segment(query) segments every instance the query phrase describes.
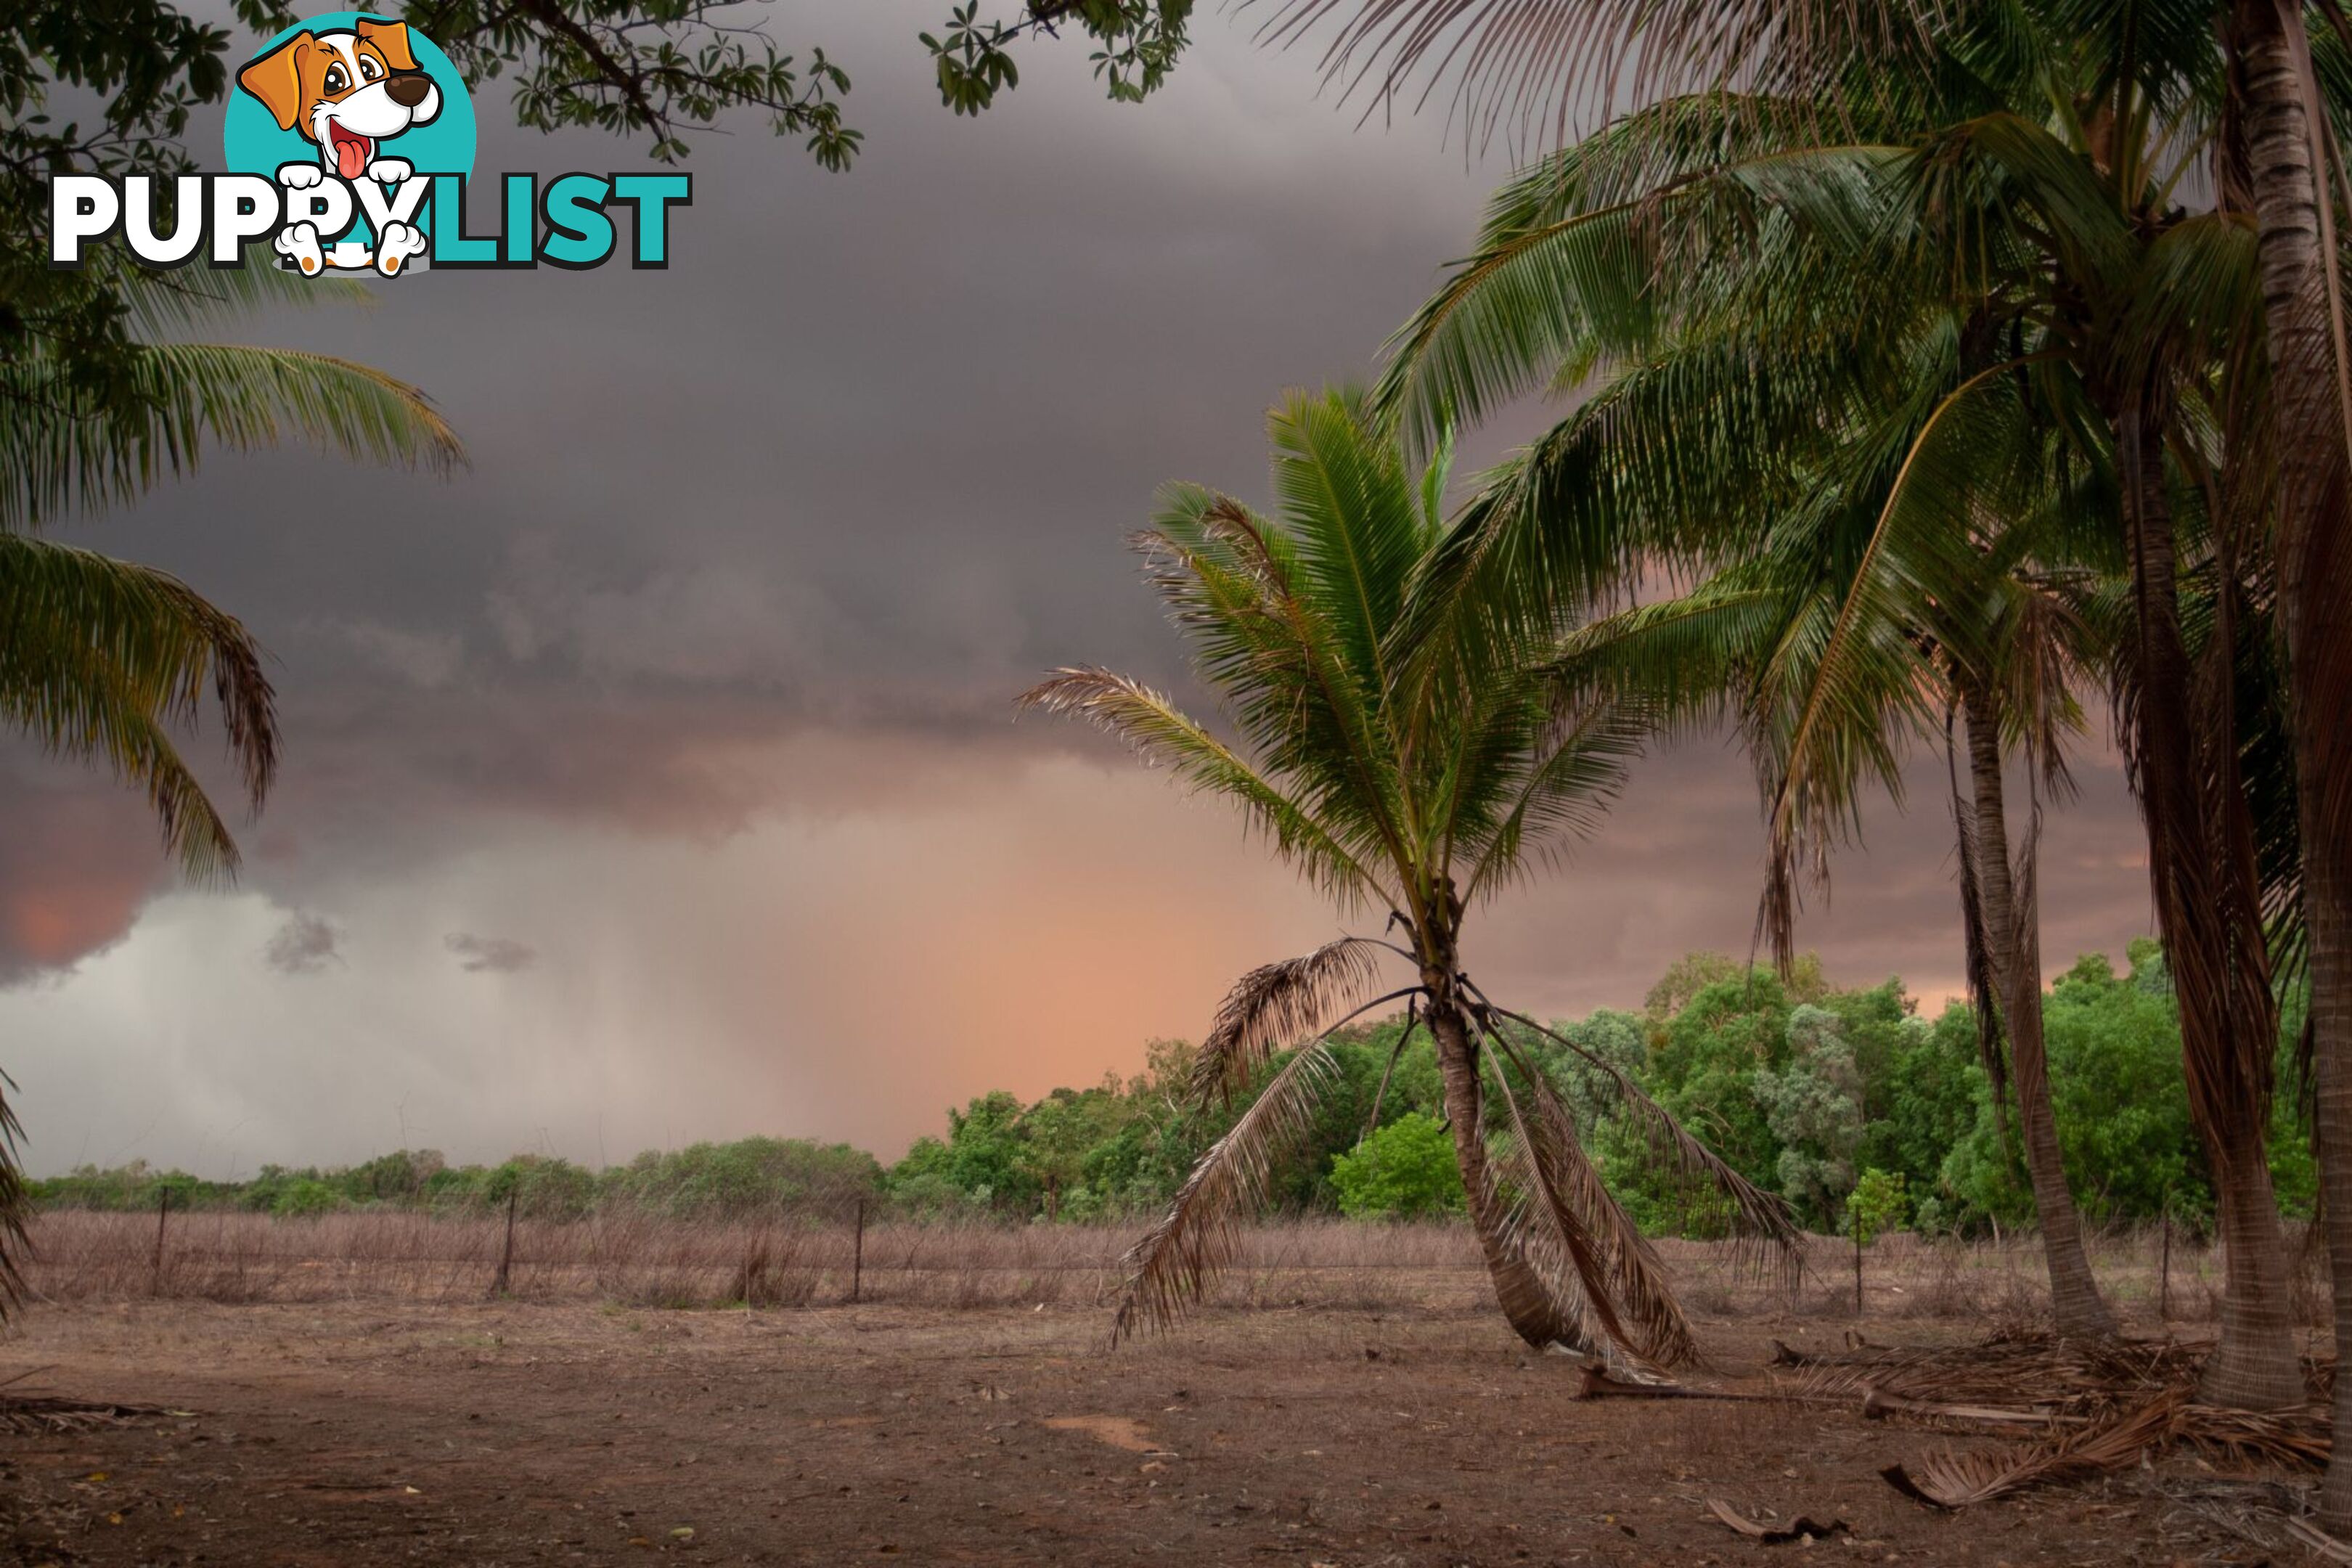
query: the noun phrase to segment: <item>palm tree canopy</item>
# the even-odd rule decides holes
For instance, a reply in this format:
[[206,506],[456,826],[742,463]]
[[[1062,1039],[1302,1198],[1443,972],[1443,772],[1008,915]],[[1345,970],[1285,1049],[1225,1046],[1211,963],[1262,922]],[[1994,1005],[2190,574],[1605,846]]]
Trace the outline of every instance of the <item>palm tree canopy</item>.
[[1375,429],[1360,395],[1337,391],[1289,395],[1270,417],[1276,506],[1269,517],[1208,488],[1178,484],[1164,489],[1153,524],[1135,537],[1160,597],[1191,647],[1195,671],[1220,694],[1237,740],[1229,743],[1142,684],[1096,668],[1065,668],[1026,695],[1025,704],[1091,718],[1191,784],[1236,799],[1281,851],[1347,907],[1381,907],[1420,925],[1508,882],[1533,857],[1561,847],[1595,827],[1650,727],[1645,705],[1627,692],[1598,692],[1563,708],[1540,667],[1549,637],[1539,627],[1516,633],[1524,657],[1474,678],[1461,653],[1442,645],[1426,601],[1444,586],[1430,569],[1448,533],[1443,514],[1450,455],[1444,449],[1417,472]]

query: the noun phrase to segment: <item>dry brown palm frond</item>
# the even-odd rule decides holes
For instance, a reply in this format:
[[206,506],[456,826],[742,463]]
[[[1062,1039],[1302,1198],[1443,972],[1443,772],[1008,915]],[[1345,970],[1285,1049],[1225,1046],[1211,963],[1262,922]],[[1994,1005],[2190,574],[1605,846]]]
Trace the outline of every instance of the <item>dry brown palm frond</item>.
[[2058,1429],[2053,1438],[2024,1448],[1943,1454],[1913,1469],[1891,1465],[1881,1473],[1898,1490],[1938,1508],[1957,1509],[2032,1486],[2075,1479],[2131,1463],[2145,1453],[2180,1444],[2228,1458],[2309,1468],[2326,1462],[2330,1422],[2323,1391],[2330,1368],[2309,1368],[2313,1402],[2302,1408],[2256,1414],[2199,1403],[2195,1393],[2208,1347],[2147,1340],[2063,1341],[2040,1334],[2001,1336],[1981,1344],[1908,1352],[1873,1351],[1841,1356],[1782,1355],[1776,1360],[1799,1368],[1793,1384],[1807,1399],[1862,1388],[1867,1415],[2046,1426]]
[[1194,1059],[1189,1092],[1199,1105],[1230,1099],[1275,1052],[1336,1027],[1333,1019],[1411,992],[1364,1001],[1376,981],[1379,959],[1385,944],[1368,939],[1343,936],[1301,957],[1265,964],[1248,972],[1220,1004],[1213,1026]]
[[1274,1162],[1284,1147],[1311,1128],[1315,1098],[1334,1078],[1337,1065],[1320,1040],[1302,1050],[1275,1074],[1248,1110],[1200,1159],[1163,1217],[1127,1255],[1129,1281],[1114,1319],[1110,1342],[1116,1344],[1144,1327],[1166,1328],[1201,1297],[1215,1272],[1233,1252],[1239,1222],[1263,1200]]
[[16,1088],[12,1079],[0,1070],[0,1321],[4,1321],[21,1300],[24,1287],[19,1267],[31,1245],[26,1225],[32,1206],[17,1152],[23,1131],[6,1095]]
[[1961,1404],[2099,1415],[2144,1399],[2154,1388],[2192,1388],[2202,1365],[2202,1349],[2174,1341],[2067,1339],[2035,1333],[2000,1336],[1971,1344],[1922,1349],[1871,1347],[1838,1354],[1804,1353],[1780,1347],[1774,1364],[1794,1370],[1784,1386],[1808,1398],[1878,1392],[1887,1396],[1935,1404]]
[[1913,1471],[1898,1463],[1881,1473],[1898,1490],[1938,1508],[1958,1509],[2037,1485],[2073,1479],[2129,1465],[2153,1450],[2181,1444],[2226,1457],[2304,1468],[2324,1467],[2330,1452],[2329,1413],[2324,1406],[2269,1413],[2247,1412],[2197,1403],[2190,1386],[2176,1384],[2105,1420],[2032,1447],[2006,1452],[1982,1451],[1936,1456]]
[[1866,1386],[1862,1409],[1864,1419],[1882,1420],[1897,1415],[1916,1420],[1950,1421],[2002,1426],[2032,1426],[2053,1427],[2082,1425],[2090,1418],[2042,1408],[2021,1409],[2001,1405],[1965,1404],[1918,1399],[1894,1394],[1874,1386]]
[[1583,1152],[1571,1114],[1550,1083],[1507,1039],[1482,1021],[1489,1038],[1518,1070],[1533,1109],[1523,1109],[1503,1061],[1495,1064],[1515,1136],[1527,1156],[1521,1164],[1540,1202],[1521,1205],[1521,1221],[1540,1215],[1558,1230],[1596,1321],[1622,1349],[1639,1360],[1663,1367],[1685,1366],[1698,1360],[1696,1342],[1659,1258]]
[[1852,1536],[1852,1527],[1843,1520],[1819,1521],[1802,1514],[1788,1526],[1769,1527],[1745,1517],[1723,1499],[1710,1499],[1707,1505],[1716,1519],[1740,1534],[1768,1545],[1802,1542],[1806,1545],[1840,1535]]
[[[1574,1343],[1584,1349],[1601,1337],[1628,1355],[1645,1360],[1640,1341],[1628,1331],[1616,1309],[1601,1244],[1584,1215],[1567,1199],[1561,1152],[1547,1149],[1526,1115],[1505,1074],[1496,1074],[1510,1126],[1494,1151],[1494,1168],[1515,1191],[1503,1237],[1536,1268],[1557,1303],[1573,1321]],[[1567,1159],[1580,1160],[1580,1152],[1570,1152]]]
[[2013,655],[2003,666],[2006,689],[2000,695],[2004,708],[2021,717],[2022,741],[2032,788],[2063,805],[2078,793],[2066,760],[2067,741],[2084,727],[2076,690],[2091,678],[2087,663],[2079,652],[2087,636],[2075,611],[2063,596],[2012,577],[2021,589],[2010,605],[2004,640]]
[[2330,1411],[2319,1404],[2298,1410],[2251,1412],[2202,1404],[2185,1405],[2173,1435],[2179,1442],[2213,1454],[2298,1468],[2322,1468],[2326,1463],[2332,1447]]
[[1680,1198],[1687,1219],[1717,1222],[1736,1237],[1769,1244],[1788,1269],[1801,1268],[1801,1235],[1784,1199],[1756,1186],[1688,1131],[1620,1068],[1527,1015],[1497,1006],[1466,978],[1465,982],[1487,1016],[1490,1030],[1495,1019],[1506,1019],[1540,1034],[1601,1070],[1615,1090],[1620,1109],[1629,1113],[1643,1131],[1652,1153],[1681,1184]]
[[1955,1452],[1934,1456],[1913,1469],[1899,1463],[1884,1468],[1881,1476],[1899,1491],[1937,1508],[1955,1510],[2039,1485],[2087,1477],[2131,1464],[2150,1448],[2167,1440],[2189,1399],[2188,1390],[2170,1388],[2108,1423],[2072,1432],[2050,1443],[2013,1450]]
[[161,1406],[77,1400],[58,1395],[0,1395],[0,1431],[19,1435],[47,1435],[120,1424],[140,1417],[166,1414]]

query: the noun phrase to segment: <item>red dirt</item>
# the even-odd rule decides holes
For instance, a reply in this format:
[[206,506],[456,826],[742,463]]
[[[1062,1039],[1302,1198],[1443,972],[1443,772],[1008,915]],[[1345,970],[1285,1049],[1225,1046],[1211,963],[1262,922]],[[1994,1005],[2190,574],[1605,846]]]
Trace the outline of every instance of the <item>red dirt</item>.
[[[153,1303],[37,1309],[0,1348],[0,1378],[42,1368],[11,1388],[163,1405],[179,1412],[66,1435],[0,1436],[0,1558],[28,1563],[195,1564],[537,1563],[626,1562],[663,1553],[721,1563],[1414,1564],[1759,1563],[1812,1554],[1835,1563],[2006,1564],[2293,1561],[2233,1533],[2227,1521],[2266,1479],[2223,1475],[2192,1458],[1948,1517],[1897,1497],[1874,1472],[1945,1444],[1993,1441],[1864,1422],[1854,1412],[1769,1403],[1577,1401],[1571,1364],[1528,1354],[1490,1315],[1302,1311],[1211,1312],[1167,1341],[1106,1352],[1100,1310],[874,1309],[679,1312],[516,1304],[427,1308],[362,1302],[288,1307]],[[1772,1338],[1832,1348],[1845,1325],[1764,1318],[1702,1330],[1724,1380],[1759,1367]],[[1844,1520],[1853,1535],[1817,1546],[1756,1544],[1709,1516],[1716,1497],[1753,1519]],[[1924,1341],[1936,1324],[1866,1325],[1873,1339]]]

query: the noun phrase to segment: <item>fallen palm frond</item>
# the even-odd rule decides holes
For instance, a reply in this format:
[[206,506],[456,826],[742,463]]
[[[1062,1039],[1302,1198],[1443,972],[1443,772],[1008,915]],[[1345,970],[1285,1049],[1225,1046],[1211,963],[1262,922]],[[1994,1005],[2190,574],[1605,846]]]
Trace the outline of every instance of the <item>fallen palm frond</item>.
[[1866,1390],[1862,1410],[1865,1419],[1883,1419],[1897,1415],[1912,1418],[1971,1422],[1998,1426],[2052,1426],[2080,1424],[2088,1418],[2042,1409],[2025,1409],[1914,1399],[1873,1387]]
[[1959,1509],[2032,1487],[2077,1479],[2138,1462],[2146,1455],[2181,1445],[2214,1455],[2303,1468],[2324,1465],[2330,1448],[2326,1407],[2315,1395],[2333,1369],[2311,1368],[2315,1403],[2299,1409],[2258,1414],[2202,1404],[2195,1396],[2206,1347],[2134,1340],[2063,1341],[2038,1335],[2003,1335],[1981,1345],[1923,1352],[1869,1349],[1840,1356],[1805,1356],[1777,1346],[1777,1362],[1796,1366],[1795,1389],[1806,1397],[1860,1391],[1865,1415],[1882,1419],[1899,1416],[2047,1428],[2050,1436],[2012,1449],[1947,1452],[1915,1466],[1889,1465],[1880,1473],[1895,1489],[1937,1509]]
[[2032,1486],[2083,1478],[2130,1465],[2168,1436],[2189,1395],[2187,1390],[2169,1388],[2119,1420],[2067,1435],[2054,1442],[2022,1450],[1952,1452],[1931,1457],[1914,1469],[1898,1463],[1885,1467],[1880,1473],[1896,1490],[1936,1508],[1954,1510],[1998,1498]]
[[1880,1472],[1898,1490],[1933,1506],[1952,1510],[2033,1486],[2081,1478],[2134,1464],[2153,1451],[2179,1444],[2230,1457],[2307,1468],[2324,1467],[2330,1448],[2327,1415],[2324,1406],[2287,1412],[2251,1413],[2196,1403],[2189,1387],[2174,1387],[2111,1421],[2033,1447],[2009,1452],[1950,1453],[1931,1458],[1914,1471],[1897,1463]]
[[2285,1523],[2285,1531],[2299,1543],[2326,1562],[2352,1564],[2352,1546],[2326,1532],[2306,1520],[2292,1519]]
[[1603,1398],[1692,1399],[1745,1403],[1787,1403],[1788,1396],[1775,1393],[1697,1387],[1680,1384],[1629,1382],[1612,1376],[1602,1365],[1588,1363],[1581,1368],[1577,1398],[1586,1400]]
[[1782,1544],[1801,1542],[1809,1543],[1842,1534],[1852,1534],[1852,1528],[1843,1519],[1822,1522],[1801,1515],[1786,1527],[1768,1526],[1745,1517],[1721,1499],[1709,1499],[1707,1506],[1715,1518],[1738,1533],[1765,1544]]
[[116,1425],[141,1417],[171,1414],[160,1406],[78,1400],[60,1396],[0,1394],[0,1431],[15,1435],[40,1435],[76,1431],[101,1426]]
[[1792,1369],[1790,1391],[1809,1395],[1856,1394],[1940,1405],[1976,1405],[2042,1415],[2102,1416],[2143,1399],[2154,1389],[2192,1385],[2202,1365],[2202,1348],[2172,1341],[2064,1340],[2036,1333],[2004,1333],[1977,1344],[1922,1350],[1864,1346],[1840,1354],[1806,1353],[1776,1344],[1775,1365]]

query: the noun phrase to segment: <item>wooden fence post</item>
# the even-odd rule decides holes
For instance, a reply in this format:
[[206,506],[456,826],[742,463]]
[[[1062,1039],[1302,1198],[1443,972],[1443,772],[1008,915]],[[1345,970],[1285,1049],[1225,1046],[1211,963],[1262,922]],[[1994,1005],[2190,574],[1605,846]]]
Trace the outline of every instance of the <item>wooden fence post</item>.
[[510,1290],[510,1268],[513,1249],[519,1187],[510,1190],[506,1219],[502,1254],[489,1293],[493,1297],[504,1295]]
[[1860,1210],[1856,1207],[1853,1225],[1854,1256],[1854,1309],[1858,1319],[1864,1314],[1864,1289],[1863,1221]]
[[160,1295],[165,1258],[166,1232],[171,1188],[164,1184],[159,1192],[158,1226],[156,1236],[151,1287],[151,1293]]
[[2168,1289],[2172,1233],[2168,1194],[2168,1200],[2163,1212],[2163,1222],[2159,1294],[2159,1321],[2169,1321]]
[[859,1303],[862,1286],[862,1258],[866,1201],[862,1195],[856,1200],[856,1208],[852,1288],[849,1300],[852,1304]]

